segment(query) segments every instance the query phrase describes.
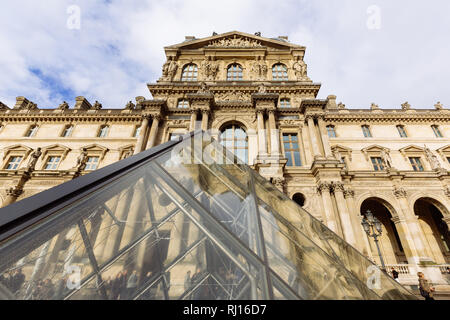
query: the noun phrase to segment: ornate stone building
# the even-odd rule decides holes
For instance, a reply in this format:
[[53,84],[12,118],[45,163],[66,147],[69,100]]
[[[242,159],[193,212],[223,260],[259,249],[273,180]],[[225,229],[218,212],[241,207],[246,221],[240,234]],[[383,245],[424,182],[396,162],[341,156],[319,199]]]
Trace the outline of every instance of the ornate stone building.
[[152,98],[138,97],[121,109],[104,109],[97,100],[92,106],[84,97],[77,97],[74,109],[65,102],[54,109],[39,109],[36,104],[19,96],[15,106],[9,107],[0,102],[0,146],[1,152],[0,195],[3,206],[122,159],[196,129],[208,130],[219,141],[234,151],[239,158],[253,167],[318,219],[375,262],[380,263],[380,258],[372,238],[366,235],[361,225],[361,219],[369,209],[382,223],[380,250],[386,265],[398,268],[403,283],[415,283],[417,269],[425,270],[434,283],[445,283],[443,272],[450,262],[450,175],[450,112],[439,103],[428,109],[414,109],[406,102],[398,109],[382,109],[373,103],[370,109],[349,109],[332,95],[325,99],[316,99],[321,85],[309,79],[304,58],[306,48],[289,42],[287,37],[269,38],[238,32],[231,32],[202,39],[187,36],[185,42],[164,48],[168,61],[163,65],[161,79],[148,85]]

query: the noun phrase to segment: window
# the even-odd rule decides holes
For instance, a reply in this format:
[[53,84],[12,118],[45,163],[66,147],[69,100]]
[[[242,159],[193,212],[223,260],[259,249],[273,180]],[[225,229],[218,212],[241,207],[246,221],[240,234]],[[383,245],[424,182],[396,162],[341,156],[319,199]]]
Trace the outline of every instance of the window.
[[197,81],[198,69],[197,65],[193,64],[187,64],[183,69],[182,74],[181,81]]
[[375,171],[383,171],[384,169],[383,163],[381,157],[371,157],[371,161],[373,165]]
[[236,155],[239,159],[245,163],[248,163],[248,138],[246,133],[239,125],[232,124],[222,129],[220,136],[220,143]]
[[337,137],[334,125],[330,125],[326,126],[327,131],[328,135],[328,136],[333,138]]
[[364,137],[369,138],[367,137],[372,137],[371,130],[370,132],[370,127],[367,125],[363,125],[362,128],[363,133]]
[[287,69],[285,65],[283,64],[275,64],[272,68],[272,79],[275,81],[286,81],[288,80]]
[[444,137],[443,136],[439,128],[439,126],[435,125],[433,125],[431,126],[434,133],[436,137],[440,138]]
[[99,159],[99,157],[93,156],[89,156],[86,162],[85,170],[87,171],[96,170],[98,165]]
[[297,134],[293,133],[285,133],[287,134],[283,134],[283,138],[284,152],[285,156],[288,160],[286,166],[300,166],[302,165],[300,157],[300,154],[298,138]]
[[183,133],[170,133],[169,137],[169,141],[177,141],[179,137],[183,135]]
[[182,99],[178,100],[177,108],[189,108],[189,101],[185,99]]
[[229,66],[227,72],[227,80],[230,81],[238,81],[243,80],[243,74],[242,67],[238,64],[233,64]]
[[140,132],[141,130],[141,126],[136,126],[135,130],[134,131],[133,137],[139,137]]
[[109,126],[107,125],[103,125],[102,127],[101,125],[98,135],[98,137],[102,137],[102,138],[107,136],[109,131]]
[[20,164],[22,160],[22,157],[20,156],[11,156],[5,168],[7,170],[16,170]]
[[407,137],[407,134],[405,129],[403,125],[399,125],[398,124],[397,129],[399,133],[400,137],[405,138]]
[[58,166],[61,159],[61,157],[59,156],[49,156],[47,160],[46,165],[45,164],[44,170],[56,170]]
[[62,133],[61,137],[70,137],[72,133],[74,126],[72,125],[66,125]]
[[409,157],[410,162],[415,172],[416,171],[424,171],[424,169],[420,159],[420,157]]
[[450,165],[450,157],[447,157],[447,161],[449,162]]
[[291,99],[284,98],[282,99],[280,99],[280,107],[283,108],[289,108],[291,107],[290,100]]
[[31,137],[35,136],[36,133],[38,129],[38,126],[36,125],[32,125],[32,127],[31,125],[25,135],[25,137]]

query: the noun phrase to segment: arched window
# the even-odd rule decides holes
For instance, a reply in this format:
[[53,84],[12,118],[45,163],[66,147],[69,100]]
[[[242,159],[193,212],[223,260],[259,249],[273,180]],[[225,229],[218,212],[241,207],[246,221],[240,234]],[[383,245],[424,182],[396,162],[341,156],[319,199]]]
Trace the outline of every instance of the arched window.
[[291,106],[290,101],[291,100],[287,98],[283,98],[281,99],[280,100],[280,107],[283,108],[290,108]]
[[239,159],[245,163],[248,163],[248,138],[247,134],[243,128],[236,124],[232,124],[225,127],[221,130],[220,139],[220,143],[223,145],[236,155]]
[[198,69],[197,65],[191,63],[191,64],[186,65],[183,69],[182,74],[181,81],[197,81]]
[[272,68],[272,79],[275,81],[288,81],[287,68],[284,64],[279,63],[281,64],[275,64]]
[[296,202],[299,206],[303,207],[305,203],[305,196],[301,193],[297,193],[293,196],[292,200]]
[[242,67],[238,64],[233,64],[229,66],[227,70],[227,80],[230,81],[238,81],[243,80],[243,78]]

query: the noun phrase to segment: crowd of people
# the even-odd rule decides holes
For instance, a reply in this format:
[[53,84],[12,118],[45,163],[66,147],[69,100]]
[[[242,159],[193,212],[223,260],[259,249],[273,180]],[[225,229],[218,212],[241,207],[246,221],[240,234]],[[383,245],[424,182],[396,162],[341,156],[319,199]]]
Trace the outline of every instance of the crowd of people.
[[25,276],[22,271],[23,270],[19,268],[19,269],[9,271],[8,273],[0,275],[0,283],[1,283],[5,286],[14,294],[21,289],[25,281]]

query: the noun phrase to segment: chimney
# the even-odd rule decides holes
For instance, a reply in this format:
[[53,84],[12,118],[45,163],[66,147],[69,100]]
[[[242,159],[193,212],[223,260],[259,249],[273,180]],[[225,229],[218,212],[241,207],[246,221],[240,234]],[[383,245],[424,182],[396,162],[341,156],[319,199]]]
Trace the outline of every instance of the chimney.
[[82,96],[78,96],[80,97],[76,97],[76,102],[74,108],[76,110],[88,110],[92,108],[92,106],[86,98]]

